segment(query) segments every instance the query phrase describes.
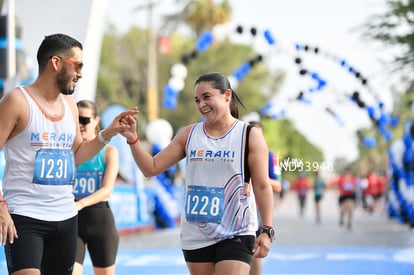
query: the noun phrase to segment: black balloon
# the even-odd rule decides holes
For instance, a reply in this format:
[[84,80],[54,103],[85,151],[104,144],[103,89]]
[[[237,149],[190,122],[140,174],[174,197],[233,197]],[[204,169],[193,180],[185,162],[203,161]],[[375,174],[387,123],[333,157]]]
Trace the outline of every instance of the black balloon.
[[254,36],[258,33],[257,32],[256,28],[253,27],[253,29],[252,27],[250,31],[253,36]]

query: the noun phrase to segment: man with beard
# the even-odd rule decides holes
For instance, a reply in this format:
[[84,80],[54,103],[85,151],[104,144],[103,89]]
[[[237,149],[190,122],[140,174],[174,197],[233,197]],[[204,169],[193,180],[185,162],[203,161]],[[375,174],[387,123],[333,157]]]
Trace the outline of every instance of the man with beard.
[[75,178],[75,167],[97,154],[112,137],[129,127],[121,122],[124,116],[134,115],[138,112],[135,107],[117,115],[108,128],[101,130],[95,139],[83,142],[79,128],[77,105],[72,97],[77,82],[82,76],[82,43],[64,34],[54,34],[45,37],[38,50],[37,56],[39,75],[33,84],[15,89],[4,96],[0,102],[0,148],[4,147],[6,164],[3,182],[3,194],[0,194],[0,232],[1,242],[5,247],[5,252],[9,274],[63,275],[72,273],[75,256],[77,232],[77,210],[71,188]]

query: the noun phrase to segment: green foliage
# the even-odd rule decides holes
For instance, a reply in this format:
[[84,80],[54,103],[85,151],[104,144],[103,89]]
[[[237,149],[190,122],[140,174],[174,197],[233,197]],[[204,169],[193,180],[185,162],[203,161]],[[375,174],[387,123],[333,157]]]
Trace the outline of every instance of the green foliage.
[[[285,119],[280,120],[262,119],[261,123],[263,124],[264,135],[268,145],[269,149],[279,156],[280,162],[285,164],[292,163],[296,161],[300,161],[305,165],[302,169],[310,174],[315,170],[312,166],[313,162],[321,166],[324,160],[322,151],[317,147],[309,142],[302,134],[295,129],[290,121]],[[291,171],[288,169],[282,171],[282,176],[290,181],[298,176],[301,169],[299,168],[295,170],[293,165]]]
[[396,66],[395,66],[394,70],[401,72],[403,69],[407,69],[405,74],[410,85],[414,85],[414,78],[411,72],[414,67],[414,1],[394,0],[387,0],[387,11],[383,14],[374,15],[369,20],[365,26],[363,34],[365,38],[372,39],[388,45],[390,45],[399,50],[399,53],[395,55],[394,61]]
[[96,100],[99,110],[109,104],[121,104],[125,106],[140,106],[141,112],[147,110],[145,105],[146,99],[145,91],[146,87],[146,69],[147,65],[146,32],[137,28],[132,28],[126,35],[119,36],[115,28],[110,27],[103,39],[100,67],[98,78],[98,91],[96,96]]
[[[368,19],[362,30],[364,38],[379,42],[386,46],[392,46],[394,57],[390,71],[398,72],[402,76],[401,83],[408,87],[405,91],[394,91],[394,110],[392,115],[398,117],[400,123],[395,129],[391,129],[394,140],[402,137],[405,123],[409,120],[413,120],[413,114],[411,106],[414,101],[413,95],[414,79],[412,72],[414,65],[414,1],[392,0],[386,0],[387,10],[382,14],[375,15]],[[364,174],[369,168],[382,169],[387,169],[387,149],[389,145],[379,133],[376,124],[371,128],[361,130],[362,136],[372,136],[376,138],[378,144],[373,148],[367,148],[361,143],[359,146],[360,154],[360,158],[354,165],[359,173]]]

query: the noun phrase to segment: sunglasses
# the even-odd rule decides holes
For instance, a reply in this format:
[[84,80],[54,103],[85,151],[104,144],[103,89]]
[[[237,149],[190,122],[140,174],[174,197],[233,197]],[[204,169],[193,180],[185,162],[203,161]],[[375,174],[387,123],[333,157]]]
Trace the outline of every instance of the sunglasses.
[[91,122],[91,118],[89,117],[85,117],[79,116],[79,123],[83,125],[86,125],[90,123]]
[[60,56],[55,56],[59,58],[63,61],[63,62],[68,63],[74,66],[75,70],[78,74],[80,73],[82,69],[84,64],[82,63],[78,63],[80,62],[73,61],[67,58],[64,58]]

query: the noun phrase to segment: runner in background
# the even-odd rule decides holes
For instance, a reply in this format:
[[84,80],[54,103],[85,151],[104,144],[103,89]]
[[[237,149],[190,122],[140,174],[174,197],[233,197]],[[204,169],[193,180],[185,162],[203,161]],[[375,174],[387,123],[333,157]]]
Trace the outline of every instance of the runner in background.
[[352,226],[353,218],[353,214],[355,206],[356,194],[358,190],[358,185],[357,178],[351,172],[350,168],[345,168],[345,169],[338,179],[339,199],[339,208],[340,212],[339,221],[339,226],[343,226],[346,221],[348,231],[351,230]]
[[[77,168],[76,177],[76,181],[74,187],[74,193],[76,204],[78,211],[78,226],[77,249],[76,258],[73,275],[81,275],[82,272],[86,249],[87,249],[92,261],[94,272],[97,275],[115,275],[115,261],[119,242],[119,238],[113,214],[109,204],[109,199],[112,193],[119,171],[119,155],[118,151],[115,147],[108,144],[100,150],[100,152]],[[79,114],[79,125],[83,141],[93,140],[96,136],[100,129],[100,118],[97,114],[97,109],[94,102],[87,100],[82,100],[77,103]]]
[[321,220],[321,209],[320,204],[321,200],[322,200],[326,185],[325,182],[320,175],[319,171],[317,170],[314,175],[313,182],[314,199],[315,205],[316,219],[316,223],[320,224]]
[[312,182],[306,177],[306,173],[304,171],[300,171],[299,174],[298,178],[297,178],[292,182],[291,189],[295,191],[296,191],[298,199],[299,205],[299,211],[300,217],[303,217],[305,210],[307,196],[308,192],[312,187]]

